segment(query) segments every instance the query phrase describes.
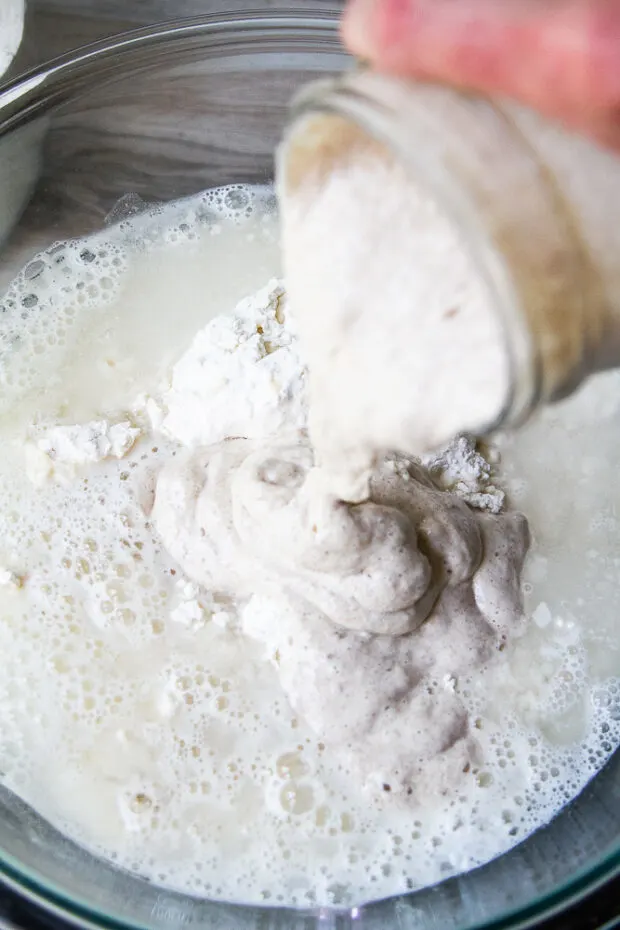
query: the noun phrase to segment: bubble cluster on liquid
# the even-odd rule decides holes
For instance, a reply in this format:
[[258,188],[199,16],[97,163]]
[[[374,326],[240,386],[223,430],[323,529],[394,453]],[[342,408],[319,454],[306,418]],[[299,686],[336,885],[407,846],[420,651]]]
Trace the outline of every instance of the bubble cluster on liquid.
[[[620,742],[620,681],[594,672],[581,624],[549,589],[548,551],[540,542],[533,548],[528,599],[534,616],[523,639],[507,650],[507,668],[453,683],[469,711],[482,754],[464,775],[458,792],[431,805],[402,807],[388,787],[372,798],[353,782],[344,765],[286,704],[273,668],[235,626],[235,605],[218,603],[206,592],[196,591],[161,547],[135,492],[176,448],[146,434],[124,459],[77,471],[74,481],[33,488],[24,472],[20,446],[3,422],[0,408],[0,431],[7,451],[0,465],[0,563],[24,583],[0,585],[0,646],[7,669],[0,682],[0,757],[4,782],[77,841],[155,882],[205,896],[278,904],[352,904],[425,886],[481,863],[509,849],[552,816],[601,768]],[[88,326],[88,314],[118,297],[133,255],[149,249],[180,247],[206,229],[215,236],[219,225],[238,224],[274,206],[271,191],[232,185],[169,206],[147,209],[87,239],[58,244],[32,259],[4,295],[0,320],[0,378],[8,405],[40,372],[39,359],[53,364],[55,350],[74,328]],[[610,530],[605,521],[590,519],[582,545],[595,550]],[[620,569],[605,555],[606,583],[618,585]],[[587,584],[599,584],[595,563]]]
[[216,236],[225,225],[241,226],[253,217],[271,217],[275,209],[275,199],[271,188],[236,184],[210,190],[167,206],[141,204],[141,212],[123,220],[123,208],[118,211],[118,221],[88,238],[57,242],[35,255],[12,281],[0,301],[0,387],[0,414],[8,410],[17,397],[34,385],[45,384],[45,378],[59,379],[65,352],[77,335],[88,326],[90,314],[99,314],[119,296],[132,256],[197,240],[205,231]]

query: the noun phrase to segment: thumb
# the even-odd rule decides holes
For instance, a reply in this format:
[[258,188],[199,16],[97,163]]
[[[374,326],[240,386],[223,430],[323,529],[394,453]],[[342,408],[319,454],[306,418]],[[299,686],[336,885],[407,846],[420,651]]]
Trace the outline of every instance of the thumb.
[[487,94],[513,97],[551,116],[577,126],[604,120],[605,111],[617,108],[620,101],[620,2],[616,0],[350,0],[342,24],[343,37],[350,50],[385,72],[447,82]]

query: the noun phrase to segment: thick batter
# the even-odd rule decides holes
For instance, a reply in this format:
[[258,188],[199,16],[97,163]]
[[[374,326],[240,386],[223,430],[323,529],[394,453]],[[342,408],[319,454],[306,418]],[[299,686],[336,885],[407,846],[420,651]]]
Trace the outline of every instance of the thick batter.
[[[497,472],[467,438],[422,461],[375,453],[363,503],[343,503],[317,470],[307,435],[309,382],[292,310],[276,274],[278,241],[269,192],[237,188],[215,191],[35,256],[4,296],[1,333],[0,642],[6,670],[0,681],[0,756],[3,782],[74,839],[149,880],[211,897],[296,904],[355,903],[434,882],[500,854],[548,818],[580,788],[618,743],[618,704],[612,650],[619,567],[614,561],[612,475],[618,431],[596,425],[617,416],[617,383],[604,379],[502,452],[506,491],[532,519],[535,543],[524,568],[528,614],[522,615],[518,580],[527,545],[526,521],[505,505]],[[568,452],[582,436],[592,452],[583,464]]]

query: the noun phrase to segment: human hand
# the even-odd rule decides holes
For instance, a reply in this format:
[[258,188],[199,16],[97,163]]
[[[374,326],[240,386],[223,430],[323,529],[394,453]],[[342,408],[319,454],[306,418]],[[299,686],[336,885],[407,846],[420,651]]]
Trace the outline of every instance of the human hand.
[[620,0],[349,0],[342,23],[343,40],[350,50],[381,72],[443,82],[489,95],[511,97],[611,147],[620,150]]

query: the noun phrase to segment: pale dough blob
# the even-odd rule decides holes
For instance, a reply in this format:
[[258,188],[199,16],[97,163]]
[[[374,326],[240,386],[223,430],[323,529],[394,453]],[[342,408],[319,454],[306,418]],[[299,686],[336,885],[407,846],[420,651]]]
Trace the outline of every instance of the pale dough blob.
[[440,491],[422,467],[402,459],[386,459],[372,475],[369,500],[354,506],[325,495],[308,441],[283,441],[269,445],[235,439],[201,450],[165,467],[159,477],[152,518],[165,546],[190,577],[219,596],[242,602],[241,629],[262,642],[277,668],[287,699],[321,738],[342,753],[362,782],[419,800],[421,792],[453,785],[476,759],[476,745],[463,704],[449,683],[490,661],[521,621],[520,572],[528,545],[527,523],[520,514],[481,515],[453,494]]

